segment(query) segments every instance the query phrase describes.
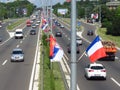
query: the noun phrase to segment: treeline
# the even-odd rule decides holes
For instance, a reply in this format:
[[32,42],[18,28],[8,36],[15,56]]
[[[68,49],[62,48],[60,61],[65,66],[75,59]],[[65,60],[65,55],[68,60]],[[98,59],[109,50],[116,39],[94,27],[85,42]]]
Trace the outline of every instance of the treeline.
[[[99,1],[92,1],[94,2],[86,1],[77,1],[76,5],[77,7],[77,18],[86,18],[84,17],[90,18],[92,13],[98,13],[99,15],[98,20],[97,20],[98,22],[101,17],[101,19],[102,27],[106,27],[107,29],[106,35],[107,34],[118,36],[120,35],[120,24],[119,26],[120,22],[120,6],[115,9],[111,10],[106,6],[106,2],[110,1],[108,0],[101,0]],[[65,2],[62,6],[59,2],[57,5],[53,6],[54,12],[57,16],[70,18],[71,14],[71,3]],[[57,12],[58,9],[66,9],[66,8],[68,9],[68,13],[63,16],[64,15],[61,15],[58,13]]]
[[4,3],[0,2],[0,20],[6,19],[9,18],[14,18],[26,16],[30,16],[33,12],[33,10],[37,7],[31,3],[27,0],[22,0],[24,1],[20,0],[17,0],[13,2]]

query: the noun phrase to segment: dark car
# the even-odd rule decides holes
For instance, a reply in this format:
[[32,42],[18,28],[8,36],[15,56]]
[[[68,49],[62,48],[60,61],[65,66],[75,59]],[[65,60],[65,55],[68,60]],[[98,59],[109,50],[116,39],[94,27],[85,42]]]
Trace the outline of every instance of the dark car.
[[36,35],[36,30],[32,29],[31,31],[30,29],[30,35]]
[[88,30],[87,35],[88,35],[92,36],[93,34],[93,30]]
[[61,26],[61,25],[58,21],[57,26]]
[[64,28],[63,24],[62,26],[61,24],[60,28]]
[[58,37],[62,37],[62,33],[59,31],[57,32],[56,32],[55,36]]
[[[80,49],[79,44],[76,43],[76,53],[80,53]],[[71,44],[69,44],[68,43],[67,48],[68,53],[71,53]]]

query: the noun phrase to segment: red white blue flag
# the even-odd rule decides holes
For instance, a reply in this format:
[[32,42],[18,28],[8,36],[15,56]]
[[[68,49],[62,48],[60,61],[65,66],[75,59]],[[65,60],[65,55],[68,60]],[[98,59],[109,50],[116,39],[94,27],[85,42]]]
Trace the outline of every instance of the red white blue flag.
[[54,36],[50,36],[50,61],[53,62],[60,61],[62,58],[64,53],[62,48],[57,44],[59,43],[57,43],[55,38],[52,37]]
[[47,21],[43,16],[42,18],[42,22],[41,29],[44,30],[48,27],[48,25]]
[[90,60],[92,63],[101,58],[106,56],[105,50],[99,37],[98,35],[89,46],[86,50],[87,55],[89,56]]

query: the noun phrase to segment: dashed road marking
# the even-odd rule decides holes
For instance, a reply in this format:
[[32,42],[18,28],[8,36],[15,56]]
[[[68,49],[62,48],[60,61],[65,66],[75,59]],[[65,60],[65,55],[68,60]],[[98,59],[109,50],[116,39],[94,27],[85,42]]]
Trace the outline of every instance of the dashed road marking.
[[18,48],[20,45],[15,46]]
[[8,60],[6,60],[1,64],[4,65],[6,64]]
[[21,44],[23,41],[20,41]]

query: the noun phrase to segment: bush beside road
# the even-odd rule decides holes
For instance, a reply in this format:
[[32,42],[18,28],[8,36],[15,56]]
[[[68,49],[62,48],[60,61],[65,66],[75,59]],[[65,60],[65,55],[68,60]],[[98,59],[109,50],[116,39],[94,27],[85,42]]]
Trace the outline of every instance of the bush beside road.
[[100,37],[102,37],[103,40],[108,40],[113,42],[117,45],[116,46],[120,47],[120,36],[118,36],[106,35],[106,28],[98,28],[97,33]]
[[39,86],[40,84],[39,89],[40,90],[65,90],[65,88],[62,75],[61,74],[59,63],[60,62],[52,62],[51,64],[49,57],[49,42],[46,41],[47,37],[44,33],[42,37],[42,41],[41,52],[42,52],[41,55],[41,62],[40,67],[41,65],[40,69],[41,67],[40,74],[40,82]]

